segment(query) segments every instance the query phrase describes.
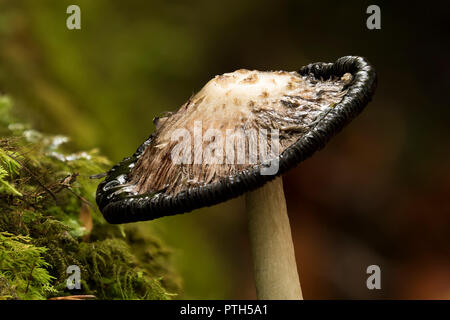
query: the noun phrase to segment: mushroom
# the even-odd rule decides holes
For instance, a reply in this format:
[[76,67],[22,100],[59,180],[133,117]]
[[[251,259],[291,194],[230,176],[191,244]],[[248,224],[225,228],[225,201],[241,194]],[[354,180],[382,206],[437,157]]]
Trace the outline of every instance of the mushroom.
[[303,299],[301,291],[283,188],[281,176],[323,147],[329,139],[360,113],[370,100],[376,86],[376,74],[372,66],[362,57],[349,56],[338,59],[335,63],[314,63],[301,68],[298,72],[275,71],[267,72],[240,70],[215,77],[175,112],[154,120],[156,130],[137,150],[134,154],[113,167],[98,187],[96,198],[98,206],[108,222],[116,224],[148,220],[188,212],[201,207],[214,205],[238,196],[245,194],[256,289],[258,299]]

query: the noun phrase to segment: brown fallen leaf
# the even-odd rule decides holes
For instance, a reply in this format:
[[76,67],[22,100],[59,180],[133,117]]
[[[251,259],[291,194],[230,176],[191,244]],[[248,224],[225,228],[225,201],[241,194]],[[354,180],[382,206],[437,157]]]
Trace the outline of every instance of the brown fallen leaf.
[[[91,231],[92,231],[93,225],[92,216],[91,211],[89,205],[82,201],[79,215],[79,219],[83,226],[84,226],[88,233],[85,237],[88,238]],[[86,240],[88,239],[83,239]]]
[[73,295],[72,296],[68,296],[56,297],[50,298],[47,300],[81,300],[96,299],[96,296],[94,295]]

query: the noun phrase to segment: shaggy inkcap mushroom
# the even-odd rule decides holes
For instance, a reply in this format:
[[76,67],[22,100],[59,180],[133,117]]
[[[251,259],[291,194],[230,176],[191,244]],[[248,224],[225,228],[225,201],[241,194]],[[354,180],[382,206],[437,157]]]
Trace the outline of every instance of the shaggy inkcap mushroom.
[[376,86],[376,75],[374,69],[364,58],[349,56],[338,59],[335,63],[316,63],[303,67],[297,72],[267,72],[240,70],[215,77],[175,112],[154,120],[156,130],[138,149],[134,154],[113,167],[98,188],[97,203],[106,220],[111,223],[123,223],[147,220],[187,212],[199,208],[216,204],[246,193],[250,234],[258,298],[267,299],[298,299],[302,297],[296,267],[281,178],[277,178],[323,147],[329,139],[362,111],[371,98]]

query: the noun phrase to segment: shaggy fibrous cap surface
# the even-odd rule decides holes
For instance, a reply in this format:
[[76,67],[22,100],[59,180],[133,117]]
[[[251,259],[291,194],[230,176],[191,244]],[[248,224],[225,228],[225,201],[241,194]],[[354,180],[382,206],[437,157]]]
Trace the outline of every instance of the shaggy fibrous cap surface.
[[[136,153],[112,168],[105,179],[98,187],[97,202],[106,219],[113,223],[119,223],[153,219],[163,216],[186,212],[203,206],[216,204],[259,187],[276,176],[284,173],[325,145],[328,140],[360,112],[370,100],[376,85],[376,72],[365,59],[358,57],[344,57],[333,63],[315,63],[302,68],[298,72],[241,70],[216,76],[176,111],[154,120],[156,130],[139,148]],[[276,170],[270,174],[264,174],[262,169],[272,165],[275,160],[277,165]]]

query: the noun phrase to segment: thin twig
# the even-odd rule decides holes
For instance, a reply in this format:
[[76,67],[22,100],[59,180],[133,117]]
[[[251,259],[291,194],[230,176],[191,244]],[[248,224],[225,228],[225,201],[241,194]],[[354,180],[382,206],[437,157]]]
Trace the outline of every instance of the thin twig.
[[36,181],[41,187],[51,195],[55,202],[57,202],[57,199],[54,193],[44,185],[32,171],[27,168],[20,160],[16,158],[11,155],[7,154],[7,156],[19,163]]
[[26,291],[25,289],[25,294],[28,293],[29,287],[32,280],[32,274],[36,266],[36,259],[33,263],[33,264],[29,277],[27,284]]

